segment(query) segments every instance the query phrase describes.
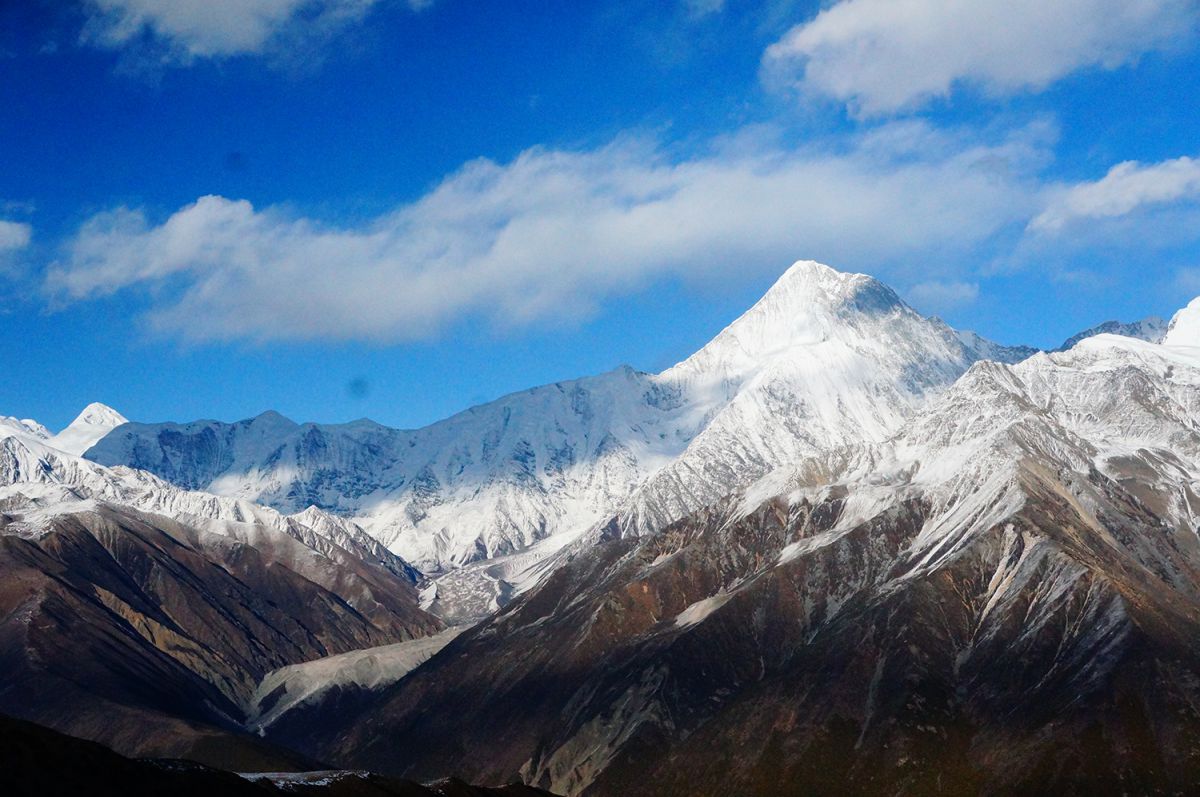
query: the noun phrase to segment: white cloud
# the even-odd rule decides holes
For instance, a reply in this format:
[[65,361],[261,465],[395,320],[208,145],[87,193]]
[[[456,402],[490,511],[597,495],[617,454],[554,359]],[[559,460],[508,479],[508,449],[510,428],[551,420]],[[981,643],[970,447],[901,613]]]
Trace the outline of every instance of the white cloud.
[[994,94],[1040,89],[1083,67],[1115,68],[1133,61],[1142,53],[1185,40],[1196,24],[1197,4],[1192,0],[840,0],[809,22],[795,27],[767,50],[763,63],[770,77],[848,104],[859,115],[872,116],[916,108],[935,98],[947,97],[956,84],[968,84]]
[[0,220],[0,254],[10,253],[27,247],[31,241],[32,229],[29,224],[4,220]]
[[1183,200],[1200,198],[1200,160],[1181,157],[1154,164],[1145,164],[1129,161],[1115,165],[1101,180],[1079,183],[1062,189],[1050,203],[1029,225],[1032,231],[1058,231],[1075,221],[1118,218],[1144,207],[1168,204]]
[[677,161],[653,142],[628,138],[589,152],[531,149],[507,165],[481,159],[467,164],[419,200],[357,226],[334,227],[272,208],[258,210],[245,201],[205,196],[155,225],[137,210],[118,209],[87,221],[47,275],[47,290],[61,300],[84,300],[136,286],[151,287],[151,322],[161,330],[196,340],[336,338],[394,341],[429,335],[466,317],[504,326],[587,315],[603,300],[628,293],[664,276],[733,281],[758,273],[776,273],[796,258],[808,257],[900,276],[903,262],[951,272],[964,253],[1006,225],[1023,223],[1036,208],[1029,172],[1043,158],[1038,133],[1025,131],[988,145],[907,122],[860,136],[847,149],[788,149],[757,130],[715,144],[702,155]]
[[[158,43],[165,46],[170,57],[183,62],[198,58],[260,53],[285,34],[292,33],[301,36],[317,36],[362,19],[379,0],[89,0],[92,13],[84,32],[84,40],[117,50],[138,43],[149,34]],[[431,0],[407,0],[412,8],[424,7]]]
[[979,294],[979,284],[960,281],[929,281],[917,284],[907,291],[906,298],[915,306],[926,312],[942,313],[961,308],[975,302]]

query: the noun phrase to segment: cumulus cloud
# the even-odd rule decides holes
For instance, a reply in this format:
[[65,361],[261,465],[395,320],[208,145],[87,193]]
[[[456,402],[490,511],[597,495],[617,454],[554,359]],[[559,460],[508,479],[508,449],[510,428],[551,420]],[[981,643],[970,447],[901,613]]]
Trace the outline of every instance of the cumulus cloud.
[[[284,35],[317,36],[362,19],[379,0],[88,0],[92,14],[84,31],[84,40],[107,48],[120,49],[142,42],[148,37],[165,48],[169,57],[184,62],[195,59],[260,53]],[[408,0],[408,5],[416,9],[427,5],[430,0]]]
[[1060,230],[1074,222],[1082,220],[1111,219],[1127,215],[1145,207],[1160,206],[1184,200],[1200,198],[1200,161],[1186,156],[1154,164],[1143,164],[1132,160],[1113,166],[1104,177],[1096,181],[1084,182],[1063,188],[1050,203],[1029,225],[1032,231],[1051,232]]
[[32,237],[32,227],[26,223],[16,222],[0,219],[0,255],[23,249],[29,245]]
[[765,53],[764,66],[771,79],[797,86],[803,91],[847,103],[857,115],[872,116],[914,109],[936,98],[948,96],[957,84],[966,84],[996,95],[1042,88],[1077,70],[1088,67],[1115,68],[1135,60],[1142,53],[1178,42],[1196,28],[1197,4],[1192,0],[899,0],[840,0],[807,23],[794,27]]
[[778,271],[799,257],[813,257],[879,272],[890,264],[919,262],[922,270],[942,268],[1005,225],[1024,222],[1035,209],[1027,174],[1042,157],[1039,135],[1023,132],[990,144],[961,139],[907,122],[864,135],[842,150],[785,147],[767,136],[750,132],[715,145],[700,155],[679,160],[650,140],[624,139],[588,152],[532,149],[505,165],[482,159],[467,164],[420,199],[356,226],[331,226],[275,208],[256,209],[247,201],[208,195],[155,224],[140,210],[120,209],[98,215],[85,223],[47,274],[46,289],[63,302],[100,297],[135,286],[150,288],[150,321],[161,330],[195,340],[325,338],[394,341],[426,336],[463,319],[481,319],[502,326],[585,316],[604,301],[666,276],[710,281]]

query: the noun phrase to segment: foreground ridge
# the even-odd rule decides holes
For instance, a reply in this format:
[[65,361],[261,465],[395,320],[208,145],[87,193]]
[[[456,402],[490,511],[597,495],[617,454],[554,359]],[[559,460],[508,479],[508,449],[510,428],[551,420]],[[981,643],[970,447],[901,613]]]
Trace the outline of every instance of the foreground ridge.
[[176,797],[210,797],[218,794],[233,797],[256,797],[285,794],[392,797],[554,797],[547,792],[519,784],[495,788],[473,786],[451,778],[426,785],[383,777],[372,773],[340,770],[239,775],[184,760],[156,759],[131,759],[120,756],[101,745],[59,734],[31,723],[0,716],[0,765],[4,766],[6,793],[27,797],[51,794],[85,794],[101,797],[112,795],[170,794]]

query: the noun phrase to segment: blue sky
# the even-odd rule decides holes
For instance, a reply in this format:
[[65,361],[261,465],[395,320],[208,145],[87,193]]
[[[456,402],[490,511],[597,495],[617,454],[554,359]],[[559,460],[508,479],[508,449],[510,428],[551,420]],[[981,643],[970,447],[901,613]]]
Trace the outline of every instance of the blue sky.
[[272,407],[294,418],[336,422],[366,416],[392,425],[416,426],[513,390],[628,364],[654,371],[688,355],[753,302],[792,261],[806,257],[877,275],[921,309],[1004,342],[1050,346],[1094,322],[1170,314],[1200,292],[1200,54],[1195,0],[839,0],[827,3],[733,0],[526,2],[359,0],[30,0],[0,4],[0,333],[5,336],[0,412],[64,426],[84,404],[99,399],[140,420],[239,419]]

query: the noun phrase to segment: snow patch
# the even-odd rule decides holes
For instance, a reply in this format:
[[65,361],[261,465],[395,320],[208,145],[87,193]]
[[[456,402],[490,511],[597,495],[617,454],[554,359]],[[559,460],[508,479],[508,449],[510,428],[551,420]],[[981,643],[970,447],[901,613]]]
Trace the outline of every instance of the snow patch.
[[675,617],[675,625],[682,628],[693,626],[701,623],[722,606],[732,597],[732,593],[723,591],[690,605]]
[[367,689],[375,689],[395,683],[435,655],[466,628],[454,627],[432,636],[390,645],[349,652],[275,670],[265,675],[249,702],[247,727],[260,734],[291,710],[317,699],[331,688],[351,686]]

